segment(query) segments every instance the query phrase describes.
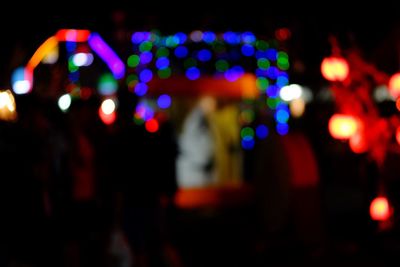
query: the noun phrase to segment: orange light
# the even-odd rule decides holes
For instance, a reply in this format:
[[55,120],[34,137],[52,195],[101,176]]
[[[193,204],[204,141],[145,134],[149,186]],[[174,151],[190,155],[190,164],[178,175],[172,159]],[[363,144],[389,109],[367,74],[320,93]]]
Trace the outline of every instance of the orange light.
[[108,114],[104,113],[102,108],[100,107],[98,111],[99,116],[103,123],[107,125],[111,125],[116,119],[116,113],[115,111]]
[[157,120],[153,118],[146,121],[145,126],[146,130],[151,133],[157,132],[159,128],[159,124]]
[[338,57],[328,57],[323,60],[321,66],[321,71],[324,78],[330,81],[342,81],[346,79],[349,73],[349,66],[347,62],[344,58]]
[[330,133],[333,138],[337,139],[341,139],[345,140],[350,138],[351,136],[355,134],[358,128],[358,124],[356,119],[352,116],[343,114],[335,114],[330,118],[328,127]]
[[[392,75],[390,79],[389,78],[388,86],[390,94],[394,97],[397,98],[400,96],[400,73],[395,73],[397,74]],[[396,104],[397,106],[397,103]]]
[[91,31],[87,30],[65,29],[60,29],[56,34],[56,39],[57,37],[58,41],[62,41],[67,42],[65,41],[74,42],[86,42],[88,39]]
[[349,145],[351,149],[353,152],[358,154],[366,152],[368,149],[368,144],[366,140],[364,135],[359,131],[358,131],[350,137],[349,141]]
[[377,197],[371,202],[370,207],[370,215],[373,220],[380,221],[385,221],[389,219],[391,215],[390,205],[389,204],[388,199],[385,197]]
[[35,51],[35,52],[29,61],[27,65],[27,68],[32,71],[36,68],[36,67],[42,60],[47,55],[58,46],[58,42],[56,38],[53,36],[49,38]]

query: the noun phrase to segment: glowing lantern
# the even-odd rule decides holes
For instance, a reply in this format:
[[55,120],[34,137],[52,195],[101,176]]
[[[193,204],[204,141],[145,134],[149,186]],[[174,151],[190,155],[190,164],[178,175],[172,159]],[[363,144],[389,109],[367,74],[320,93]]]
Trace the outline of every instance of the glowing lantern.
[[349,73],[349,66],[347,62],[344,58],[338,57],[328,57],[330,58],[325,58],[322,62],[321,67],[321,71],[324,78],[330,81],[342,81],[346,79]]
[[16,120],[17,117],[15,100],[10,90],[0,91],[0,120],[8,121],[12,121]]
[[385,221],[389,219],[391,215],[391,209],[387,198],[385,197],[377,197],[371,202],[370,207],[370,215],[373,220],[380,221]]
[[390,94],[394,97],[397,98],[400,96],[400,73],[395,73],[397,74],[392,75],[390,79],[389,80],[388,86]]
[[346,140],[347,139],[348,139],[355,134],[358,128],[358,124],[356,119],[353,116],[341,114],[335,114],[330,118],[329,123],[329,131],[333,138]]

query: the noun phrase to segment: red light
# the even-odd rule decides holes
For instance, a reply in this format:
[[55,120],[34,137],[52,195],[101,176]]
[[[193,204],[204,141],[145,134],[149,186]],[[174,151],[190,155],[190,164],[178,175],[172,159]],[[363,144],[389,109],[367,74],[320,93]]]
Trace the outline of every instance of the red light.
[[399,126],[396,131],[396,140],[399,145],[400,145],[400,126]]
[[90,31],[88,30],[84,30],[66,29],[62,29],[57,32],[56,37],[58,41],[62,41],[67,42],[65,41],[76,42],[85,42],[88,40],[90,33]]
[[359,131],[356,132],[356,133],[351,136],[349,140],[349,144],[351,149],[354,153],[363,153],[367,151],[368,147],[368,145],[364,135]]
[[389,219],[391,215],[391,211],[390,208],[389,203],[386,197],[377,197],[371,202],[370,209],[370,215],[373,220],[380,221],[385,221]]
[[105,114],[101,108],[101,106],[98,111],[99,116],[103,123],[107,125],[111,125],[116,119],[116,114],[117,113],[113,112],[109,114]]
[[358,124],[355,118],[349,115],[339,114],[335,114],[330,118],[328,128],[329,126],[329,131],[333,138],[337,139],[341,139],[345,140],[350,138],[351,136],[355,134],[358,128]]
[[342,81],[346,79],[349,73],[349,66],[347,62],[344,58],[338,57],[328,57],[330,58],[325,58],[322,62],[321,67],[321,71],[324,78],[330,81]]
[[400,96],[400,73],[395,73],[397,74],[392,75],[389,81],[388,86],[390,94],[394,97],[397,98]]
[[148,119],[150,120],[146,121],[145,126],[146,130],[151,133],[157,132],[159,128],[159,124],[157,120],[153,118],[154,119]]
[[288,40],[291,36],[291,31],[287,28],[281,28],[275,31],[275,35],[277,40],[282,41]]

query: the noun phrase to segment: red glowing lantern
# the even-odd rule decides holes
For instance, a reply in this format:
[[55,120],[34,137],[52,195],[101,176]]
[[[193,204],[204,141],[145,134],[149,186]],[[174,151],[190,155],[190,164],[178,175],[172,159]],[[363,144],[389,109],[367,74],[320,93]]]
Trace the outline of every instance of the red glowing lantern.
[[385,197],[377,197],[371,202],[370,207],[370,215],[373,220],[380,221],[385,221],[389,219],[391,215],[391,209],[387,198]]
[[335,114],[330,118],[328,128],[329,126],[329,131],[333,138],[338,139],[344,140],[348,139],[354,135],[357,131],[358,127],[358,123],[356,119],[352,116],[343,114]]
[[330,81],[344,81],[347,77],[349,73],[349,66],[347,62],[344,58],[338,57],[328,57],[323,60],[321,66],[321,71],[324,78]]
[[397,74],[392,75],[390,79],[389,78],[388,86],[390,94],[394,97],[397,98],[400,96],[400,73],[395,73]]

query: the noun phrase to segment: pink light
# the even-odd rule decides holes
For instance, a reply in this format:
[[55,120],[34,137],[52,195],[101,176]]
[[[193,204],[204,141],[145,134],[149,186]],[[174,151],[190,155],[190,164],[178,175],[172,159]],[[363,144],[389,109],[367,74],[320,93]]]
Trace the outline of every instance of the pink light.
[[60,29],[56,34],[56,39],[57,37],[58,41],[62,41],[67,42],[67,41],[72,42],[87,42],[90,35],[90,31],[88,30],[65,29]]

